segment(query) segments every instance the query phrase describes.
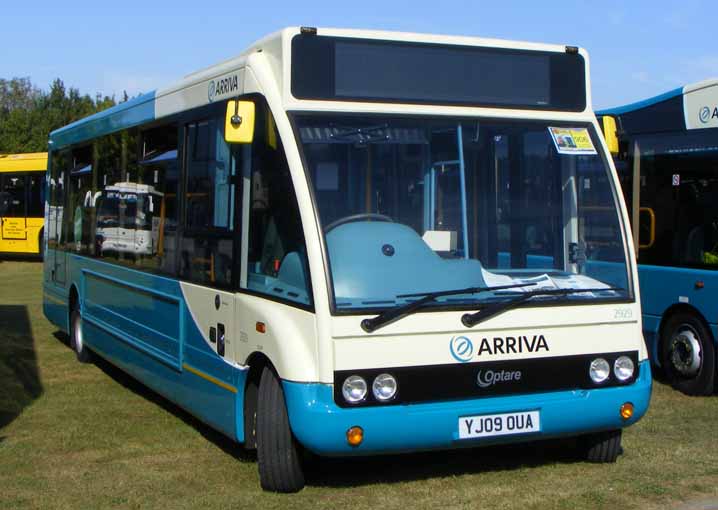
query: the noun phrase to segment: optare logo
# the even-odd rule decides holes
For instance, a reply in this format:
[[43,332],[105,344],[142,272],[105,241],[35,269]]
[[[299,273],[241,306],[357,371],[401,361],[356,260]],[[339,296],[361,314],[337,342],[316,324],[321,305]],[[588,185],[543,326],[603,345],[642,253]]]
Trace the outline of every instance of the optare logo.
[[709,120],[711,115],[711,111],[709,107],[705,106],[700,109],[699,115],[699,119],[703,124],[708,123]]
[[482,374],[482,370],[479,370],[477,377],[477,384],[482,388],[487,388],[495,384],[503,382],[520,381],[522,375],[521,371],[505,371],[503,370],[499,371],[487,370]]
[[451,338],[449,345],[451,355],[459,362],[465,363],[471,360],[474,350],[473,342],[468,338],[464,336],[457,336]]

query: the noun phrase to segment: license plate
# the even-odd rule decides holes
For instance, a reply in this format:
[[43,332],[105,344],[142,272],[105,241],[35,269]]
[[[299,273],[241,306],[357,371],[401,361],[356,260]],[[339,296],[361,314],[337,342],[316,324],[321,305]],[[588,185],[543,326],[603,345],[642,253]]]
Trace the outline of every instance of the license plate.
[[497,414],[462,417],[458,418],[459,436],[460,439],[467,439],[489,437],[536,432],[540,431],[540,415],[539,411],[530,411],[528,412],[520,412]]

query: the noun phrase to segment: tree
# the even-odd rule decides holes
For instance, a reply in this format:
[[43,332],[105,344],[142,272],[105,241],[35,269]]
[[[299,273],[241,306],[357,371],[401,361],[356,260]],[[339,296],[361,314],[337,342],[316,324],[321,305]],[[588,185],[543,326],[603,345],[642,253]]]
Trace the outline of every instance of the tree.
[[45,92],[32,85],[30,78],[13,78],[9,80],[0,79],[0,153],[42,152],[47,150],[48,140],[50,132],[85,117],[108,108],[116,104],[114,97],[98,95],[94,99],[87,95],[82,95],[77,88],[67,88],[59,78],[52,82],[49,92]]
[[0,79],[0,116],[8,114],[11,110],[18,109],[30,109],[35,99],[42,94],[40,90],[33,86],[29,78],[14,78],[10,80]]

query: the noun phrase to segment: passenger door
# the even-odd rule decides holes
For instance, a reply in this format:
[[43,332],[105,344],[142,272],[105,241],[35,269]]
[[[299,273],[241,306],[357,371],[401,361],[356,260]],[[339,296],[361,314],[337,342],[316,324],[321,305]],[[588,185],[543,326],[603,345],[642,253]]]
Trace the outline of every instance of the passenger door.
[[223,119],[209,112],[206,118],[183,125],[183,192],[182,233],[179,245],[179,273],[183,298],[187,308],[182,364],[186,382],[183,387],[187,405],[204,420],[231,436],[236,434],[235,400],[237,393],[237,374],[234,355],[235,330],[235,291],[238,279],[235,252],[236,240],[234,162],[224,138]]
[[[212,116],[207,119],[189,123],[184,126],[184,228],[180,246],[180,278],[187,283],[182,286],[184,294],[195,321],[208,345],[222,358],[233,359],[231,347],[235,330],[234,295],[238,279],[235,262],[235,196],[235,163],[230,153],[230,149],[224,140],[222,119],[218,116]],[[186,352],[191,357],[192,350],[203,348],[191,340]],[[221,363],[214,368],[222,373]]]
[[64,251],[63,224],[64,220],[67,177],[67,170],[69,163],[69,151],[61,151],[57,153],[53,153],[51,157],[51,165],[50,180],[48,184],[48,195],[49,203],[47,217],[47,229],[48,249],[53,250],[49,260],[50,264],[48,279],[53,283],[64,288],[66,277],[66,255]]

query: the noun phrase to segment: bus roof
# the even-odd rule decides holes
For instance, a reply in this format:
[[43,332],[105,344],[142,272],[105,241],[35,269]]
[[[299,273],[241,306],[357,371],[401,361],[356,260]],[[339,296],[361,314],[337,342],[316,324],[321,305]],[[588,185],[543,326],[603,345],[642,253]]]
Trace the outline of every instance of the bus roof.
[[684,86],[669,91],[656,96],[624,105],[596,111],[596,115],[619,115],[649,107],[665,101],[683,95]]
[[[267,55],[266,62],[280,84],[288,71],[282,58],[289,47],[292,37],[303,32],[301,27],[288,27],[255,42],[245,51],[239,55],[212,66],[190,74],[168,87],[152,91],[53,131],[50,135],[50,148],[56,149],[136,126],[217,101],[229,99],[246,92],[249,83],[255,87],[257,78],[251,73],[244,71],[247,60],[258,54]],[[477,46],[553,52],[566,52],[566,46],[470,37],[364,30],[319,28],[321,35],[340,37],[422,42],[439,44]],[[288,94],[288,87],[279,86],[279,94]],[[578,51],[586,59],[587,53],[579,47]]]
[[47,153],[43,152],[41,153],[9,154],[0,154],[0,173],[7,172],[40,171],[45,171],[47,167]]
[[620,117],[622,121],[622,131],[630,133],[684,130],[718,127],[718,78],[712,78],[703,81],[681,87],[647,99],[621,106],[600,110],[595,113],[599,116],[606,115]]

